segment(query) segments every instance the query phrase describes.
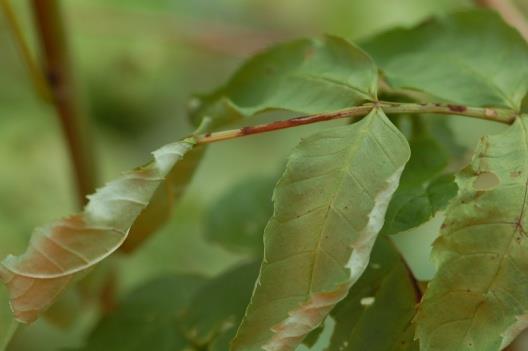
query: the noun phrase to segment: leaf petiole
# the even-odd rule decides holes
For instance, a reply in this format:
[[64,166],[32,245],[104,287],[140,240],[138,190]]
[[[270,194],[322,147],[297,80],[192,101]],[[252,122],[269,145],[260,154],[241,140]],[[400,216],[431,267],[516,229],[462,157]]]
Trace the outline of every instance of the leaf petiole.
[[450,115],[457,115],[493,121],[506,124],[511,124],[519,114],[512,110],[484,107],[471,107],[463,105],[440,103],[404,103],[379,101],[332,112],[302,116],[284,120],[274,121],[269,123],[243,127],[242,128],[196,135],[195,138],[197,144],[205,144],[237,138],[255,134],[263,133],[315,123],[345,118],[366,116],[373,108],[381,108],[387,114],[403,114],[424,113]]

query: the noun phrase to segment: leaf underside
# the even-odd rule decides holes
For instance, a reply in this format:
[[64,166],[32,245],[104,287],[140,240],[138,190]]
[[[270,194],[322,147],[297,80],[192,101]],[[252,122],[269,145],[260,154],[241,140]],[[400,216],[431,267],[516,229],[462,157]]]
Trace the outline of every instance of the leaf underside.
[[38,228],[33,233],[28,247],[22,255],[6,257],[0,267],[0,278],[8,287],[11,307],[17,319],[23,322],[30,322],[36,319],[39,313],[47,308],[78,273],[85,271],[108,256],[123,244],[131,227],[146,207],[159,187],[184,155],[193,148],[194,142],[191,138],[178,142],[166,145],[153,153],[154,159],[149,164],[124,174],[121,178],[111,182],[89,197],[89,202],[82,213],[60,220],[50,225]]
[[528,258],[526,254],[528,246],[525,229],[528,223],[526,218],[528,179],[528,116],[520,118],[502,134],[482,138],[470,165],[458,174],[456,180],[459,186],[458,196],[448,208],[446,218],[441,231],[441,235],[434,244],[433,256],[439,268],[436,275],[429,285],[416,319],[417,333],[423,351],[451,350],[456,351],[498,351],[507,345],[528,323]]
[[404,136],[394,127],[381,110],[376,109],[358,123],[335,128],[315,134],[302,141],[290,156],[285,172],[278,183],[274,192],[274,213],[267,226],[264,234],[265,252],[258,281],[245,317],[232,344],[232,350],[261,351],[293,350],[309,332],[317,327],[335,304],[345,297],[350,287],[359,277],[367,266],[371,249],[382,225],[388,203],[397,186],[402,170],[410,155],[409,148]]

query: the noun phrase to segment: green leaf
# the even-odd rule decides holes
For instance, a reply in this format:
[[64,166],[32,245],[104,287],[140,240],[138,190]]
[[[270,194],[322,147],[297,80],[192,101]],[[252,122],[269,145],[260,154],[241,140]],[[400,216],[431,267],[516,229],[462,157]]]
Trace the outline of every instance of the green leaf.
[[528,90],[528,46],[518,32],[505,23],[498,14],[484,10],[467,10],[431,20],[411,29],[398,29],[387,32],[373,38],[362,46],[382,69],[390,85],[398,89],[408,89],[427,93],[434,97],[462,104],[477,106],[489,106],[510,108],[519,111],[521,102]]
[[357,105],[365,101],[376,99],[378,75],[376,66],[364,52],[344,39],[328,36],[321,39],[304,39],[278,45],[254,57],[244,64],[224,86],[216,91],[191,102],[192,111],[191,118],[196,125],[204,116],[213,117],[213,126],[240,119],[264,111],[278,109],[304,113],[316,113],[333,111]]
[[209,207],[206,222],[206,230],[205,234],[208,240],[219,244],[235,252],[247,252],[258,255],[261,255],[263,249],[262,234],[266,224],[273,211],[271,197],[274,185],[274,181],[269,178],[250,178],[237,184],[230,189]]
[[184,335],[181,323],[181,316],[193,295],[205,283],[205,279],[197,276],[189,275],[161,277],[146,284],[128,295],[115,311],[102,319],[88,338],[87,345],[82,349],[86,351],[107,350],[119,351],[140,350],[172,351],[188,349],[193,350],[192,344]]
[[146,165],[125,174],[120,178],[109,183],[89,197],[89,202],[82,213],[77,214],[36,229],[33,233],[28,248],[21,256],[7,256],[0,266],[0,278],[8,287],[12,309],[17,319],[22,322],[30,322],[36,319],[39,313],[51,305],[64,288],[80,273],[90,268],[108,256],[123,244],[131,227],[149,203],[159,186],[164,184],[165,179],[178,169],[178,161],[194,147],[194,141],[191,137],[182,141],[166,145],[153,152],[154,160]]
[[330,344],[326,350],[331,351],[337,350],[346,351],[366,350],[371,351],[397,351],[418,350],[418,343],[414,341],[414,327],[411,322],[414,316],[417,302],[420,298],[420,294],[405,264],[391,242],[386,238],[379,238],[372,252],[371,262],[363,275],[351,289],[347,297],[336,306],[331,315],[335,321],[335,325]]
[[432,116],[427,115],[424,122],[426,122],[428,129],[433,137],[443,146],[444,146],[451,156],[456,159],[460,159],[463,157],[467,150],[466,148],[458,143],[452,128],[449,124],[447,119],[441,118],[436,118]]
[[224,273],[205,284],[193,297],[186,312],[182,318],[186,334],[197,345],[202,346],[210,344],[211,348],[224,351],[228,350],[229,343],[234,336],[236,328],[244,314],[245,308],[249,302],[259,266],[255,261],[239,266]]
[[274,194],[274,213],[267,225],[264,235],[265,253],[258,281],[245,317],[232,344],[232,350],[270,350],[277,351],[294,349],[310,331],[317,327],[336,303],[345,297],[349,289],[362,274],[368,263],[370,252],[378,233],[381,228],[388,203],[398,184],[401,173],[409,157],[409,147],[405,138],[390,122],[381,110],[375,109],[366,117],[355,124],[342,126],[317,133],[303,140],[292,153],[284,173],[277,185]]
[[434,244],[433,255],[439,269],[427,290],[417,316],[417,333],[422,350],[429,351],[443,350],[462,351],[497,351],[503,348],[523,329],[528,325],[526,315],[528,311],[528,241],[526,237],[526,207],[528,183],[528,117],[521,117],[502,134],[482,138],[470,165],[460,172],[456,179],[459,189],[458,197],[449,205],[440,236]]
[[421,133],[410,138],[411,157],[401,177],[400,184],[391,201],[385,219],[385,223],[382,230],[382,234],[396,234],[418,226],[430,220],[438,210],[443,209],[449,200],[456,195],[457,188],[452,175],[439,175],[445,169],[448,163],[448,157],[446,152],[432,137],[427,131]]

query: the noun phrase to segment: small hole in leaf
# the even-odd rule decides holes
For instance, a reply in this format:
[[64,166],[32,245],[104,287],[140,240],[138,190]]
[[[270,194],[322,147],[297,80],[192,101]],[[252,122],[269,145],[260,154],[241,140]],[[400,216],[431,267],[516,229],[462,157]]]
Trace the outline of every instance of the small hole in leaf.
[[485,191],[493,189],[499,185],[500,181],[498,177],[493,173],[489,172],[484,172],[480,174],[479,174],[473,183],[473,188],[478,191]]

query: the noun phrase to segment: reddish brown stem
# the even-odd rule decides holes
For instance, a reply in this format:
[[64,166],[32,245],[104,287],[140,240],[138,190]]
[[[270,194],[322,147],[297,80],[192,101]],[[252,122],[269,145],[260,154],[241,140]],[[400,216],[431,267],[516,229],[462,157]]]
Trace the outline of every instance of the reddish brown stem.
[[65,31],[59,4],[57,0],[31,0],[34,19],[41,48],[45,74],[51,91],[54,105],[58,115],[69,150],[75,175],[79,203],[83,205],[86,201],[86,196],[95,190],[95,171],[93,155],[89,146],[88,124],[81,114],[77,99],[72,71],[71,60],[67,46]]
[[385,102],[377,102],[349,108],[333,112],[303,116],[284,120],[275,121],[270,123],[244,127],[237,129],[222,131],[195,136],[196,144],[204,144],[233,139],[250,135],[264,133],[298,126],[308,124],[351,117],[359,117],[364,116],[370,112],[375,107],[382,108],[385,113],[390,114],[412,114],[417,113],[422,114],[426,113],[450,115],[459,115],[509,124],[513,122],[517,115],[514,111],[501,109],[489,108],[472,107],[461,105],[434,103],[407,103]]

